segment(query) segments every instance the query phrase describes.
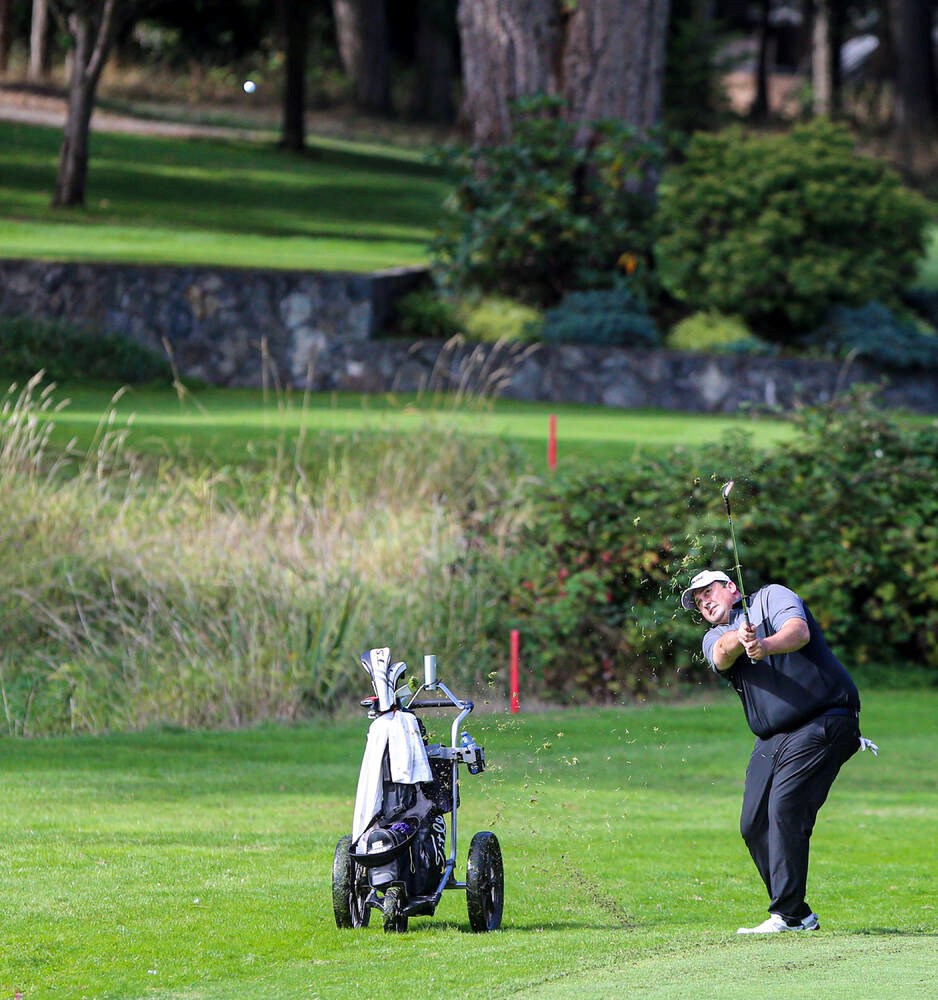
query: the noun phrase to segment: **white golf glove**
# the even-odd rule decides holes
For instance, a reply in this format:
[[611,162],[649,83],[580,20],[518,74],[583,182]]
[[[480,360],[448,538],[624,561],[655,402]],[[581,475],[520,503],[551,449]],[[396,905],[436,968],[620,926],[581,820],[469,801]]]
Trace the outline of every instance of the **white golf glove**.
[[874,757],[878,755],[879,747],[872,741],[861,736],[859,740],[860,744],[860,751],[870,750]]

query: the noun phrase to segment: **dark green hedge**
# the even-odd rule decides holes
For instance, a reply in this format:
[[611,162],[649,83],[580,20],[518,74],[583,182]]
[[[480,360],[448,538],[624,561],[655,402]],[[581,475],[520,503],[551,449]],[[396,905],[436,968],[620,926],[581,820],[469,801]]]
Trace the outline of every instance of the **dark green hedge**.
[[661,187],[655,254],[662,286],[677,299],[699,309],[711,309],[744,318],[761,337],[787,342],[794,333],[809,331],[822,322],[829,307],[839,304],[859,306],[873,298],[892,305],[914,280],[923,251],[923,239],[931,213],[925,200],[903,186],[898,175],[881,162],[858,154],[847,129],[821,120],[777,135],[746,135],[736,128],[714,135],[697,134],[689,144],[685,163],[666,171]]
[[548,696],[605,701],[688,682],[707,684],[711,679],[699,653],[703,622],[678,607],[678,596],[693,571],[704,566],[733,567],[721,485],[734,478],[734,516],[747,590],[769,582],[785,583],[805,597],[845,664],[880,668],[912,663],[938,677],[938,441],[936,427],[899,422],[876,409],[870,389],[850,396],[837,405],[800,414],[797,439],[766,454],[754,454],[738,434],[695,456],[677,448],[664,460],[645,459],[627,467],[561,474],[539,483],[536,512],[516,551],[503,565],[503,604],[513,625],[522,631],[531,684]]

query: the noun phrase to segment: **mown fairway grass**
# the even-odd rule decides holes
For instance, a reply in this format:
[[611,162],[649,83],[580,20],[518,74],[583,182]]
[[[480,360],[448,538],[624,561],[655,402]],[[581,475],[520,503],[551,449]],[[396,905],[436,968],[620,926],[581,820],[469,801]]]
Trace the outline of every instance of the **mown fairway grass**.
[[[331,913],[331,862],[335,841],[348,829],[367,719],[351,708],[335,722],[217,734],[166,732],[29,741],[0,739],[0,768],[6,821],[0,843],[0,911],[4,916],[0,996],[91,998],[359,998],[364,996],[729,998],[814,996],[832,1000],[889,1000],[933,997],[938,965],[934,833],[938,819],[934,757],[938,693],[865,690],[864,731],[882,747],[878,759],[862,753],[848,763],[824,809],[814,838],[810,901],[823,920],[820,934],[740,940],[736,926],[761,920],[766,900],[736,829],[743,772],[751,744],[735,696],[725,693],[680,706],[534,712],[479,711],[472,729],[487,749],[491,769],[479,778],[462,777],[460,875],[472,832],[492,828],[501,839],[507,869],[504,929],[484,936],[469,933],[463,893],[449,892],[433,918],[415,918],[407,935],[384,935],[379,920],[365,930],[339,932]],[[504,694],[482,692],[475,699],[501,704]]]
[[[714,442],[732,428],[745,432],[756,447],[769,447],[793,435],[792,425],[781,419],[678,413],[659,411],[622,411],[600,406],[468,400],[461,405],[435,395],[394,394],[375,396],[348,394],[279,395],[252,390],[201,389],[181,399],[170,389],[131,388],[116,402],[114,426],[123,426],[132,417],[130,447],[144,452],[195,456],[219,463],[267,459],[278,448],[295,455],[301,434],[307,443],[356,434],[378,435],[388,432],[420,433],[428,426],[485,436],[512,442],[536,468],[546,464],[549,415],[558,416],[558,463],[628,460],[640,450],[663,451],[676,444],[691,447]],[[61,445],[74,436],[82,447],[90,442],[116,390],[67,385],[56,390],[55,399],[69,402],[55,417],[55,441]]]
[[0,256],[23,258],[364,271],[426,262],[428,242],[448,189],[438,174],[423,164],[420,152],[325,140],[313,144],[308,156],[290,156],[268,145],[246,140],[173,139],[93,133],[85,210],[63,211],[50,208],[62,132],[56,129],[0,122]]

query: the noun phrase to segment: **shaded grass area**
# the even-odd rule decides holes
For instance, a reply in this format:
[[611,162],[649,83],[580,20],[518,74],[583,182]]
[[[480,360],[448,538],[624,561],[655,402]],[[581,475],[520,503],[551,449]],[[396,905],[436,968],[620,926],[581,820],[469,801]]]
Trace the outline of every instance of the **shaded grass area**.
[[176,139],[95,133],[92,137],[85,210],[62,211],[50,208],[61,133],[56,129],[0,122],[0,252],[4,257],[135,262],[364,270],[426,262],[426,245],[448,189],[437,173],[422,163],[417,152],[324,140],[313,144],[308,155],[296,156],[248,140]]
[[[728,693],[672,707],[530,712],[478,714],[471,729],[487,750],[491,770],[479,778],[461,777],[460,867],[473,831],[492,828],[501,839],[506,865],[506,908],[502,932],[471,935],[462,892],[447,893],[435,918],[415,918],[407,935],[387,936],[378,925],[355,932],[336,931],[331,913],[331,860],[335,841],[348,829],[367,719],[354,712],[309,726],[208,734],[167,732],[36,741],[0,740],[0,770],[10,822],[0,843],[0,908],[8,915],[0,964],[0,993],[45,996],[234,998],[247,995],[355,997],[380,989],[386,995],[589,997],[617,995],[627,988],[654,997],[751,995],[754,975],[768,977],[779,994],[921,998],[934,980],[937,921],[931,889],[936,872],[931,838],[938,814],[932,759],[938,694],[864,690],[864,732],[883,747],[878,759],[862,753],[848,763],[821,815],[814,839],[809,899],[824,921],[821,934],[766,940],[736,939],[735,927],[761,919],[766,900],[736,828],[742,777],[751,744],[736,697]],[[503,693],[479,691],[475,700],[501,703]],[[430,721],[430,729],[448,727],[449,716]]]

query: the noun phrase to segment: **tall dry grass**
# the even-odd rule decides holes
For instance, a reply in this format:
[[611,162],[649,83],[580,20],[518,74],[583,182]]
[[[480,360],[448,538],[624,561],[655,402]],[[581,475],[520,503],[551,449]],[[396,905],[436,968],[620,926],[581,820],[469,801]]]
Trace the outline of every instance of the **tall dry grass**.
[[0,531],[0,692],[5,730],[13,735],[158,726],[240,726],[268,719],[288,720],[333,709],[363,689],[357,652],[384,643],[405,659],[435,651],[452,679],[470,687],[482,683],[493,663],[480,638],[497,609],[491,606],[489,576],[523,512],[513,459],[502,447],[458,437],[429,423],[419,435],[349,438],[320,452],[313,467],[282,448],[264,469],[233,469],[165,461],[146,467],[133,456],[131,429],[116,429],[113,407],[103,415],[91,449],[52,452],[48,438],[63,401],[38,377],[4,397],[0,422],[0,499],[5,515]]

